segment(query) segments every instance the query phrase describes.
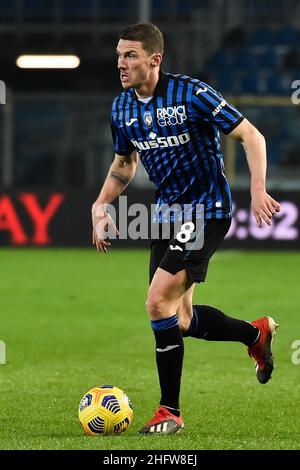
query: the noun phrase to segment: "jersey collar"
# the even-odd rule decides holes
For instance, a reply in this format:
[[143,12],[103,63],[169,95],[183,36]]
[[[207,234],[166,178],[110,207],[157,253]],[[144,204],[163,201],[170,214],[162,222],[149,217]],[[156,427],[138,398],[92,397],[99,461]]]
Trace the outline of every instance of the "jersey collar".
[[155,88],[153,96],[164,96],[167,89],[167,74],[160,70],[159,75],[159,79]]
[[[152,99],[146,104],[152,102],[153,98],[159,96],[164,97],[167,90],[167,74],[160,70],[159,74],[159,78],[153,93]],[[142,104],[139,100],[136,94],[134,89],[132,87],[132,94],[135,100],[141,104]]]

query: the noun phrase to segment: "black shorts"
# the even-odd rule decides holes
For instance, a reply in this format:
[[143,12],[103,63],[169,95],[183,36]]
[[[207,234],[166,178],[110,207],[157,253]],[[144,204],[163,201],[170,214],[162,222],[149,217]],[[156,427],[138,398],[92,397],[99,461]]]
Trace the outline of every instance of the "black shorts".
[[[194,282],[204,282],[207,274],[209,260],[212,256],[223,240],[229,229],[231,224],[231,219],[207,219],[204,223],[204,242],[202,248],[197,250],[185,250],[184,244],[180,244],[172,233],[170,239],[161,239],[153,240],[151,244],[150,269],[149,275],[151,284],[154,274],[158,267],[163,269],[172,274],[175,274],[181,270],[186,269],[190,280]],[[175,244],[181,246],[182,250],[174,249]]]

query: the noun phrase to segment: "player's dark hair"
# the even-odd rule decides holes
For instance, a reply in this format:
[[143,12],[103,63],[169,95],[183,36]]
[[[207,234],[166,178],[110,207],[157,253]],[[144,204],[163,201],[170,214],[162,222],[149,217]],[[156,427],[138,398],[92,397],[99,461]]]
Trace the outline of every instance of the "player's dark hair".
[[163,54],[164,50],[164,41],[162,32],[160,31],[158,27],[151,23],[139,23],[127,27],[122,30],[119,35],[119,39],[126,40],[136,41],[141,42],[143,47],[149,54],[158,53]]

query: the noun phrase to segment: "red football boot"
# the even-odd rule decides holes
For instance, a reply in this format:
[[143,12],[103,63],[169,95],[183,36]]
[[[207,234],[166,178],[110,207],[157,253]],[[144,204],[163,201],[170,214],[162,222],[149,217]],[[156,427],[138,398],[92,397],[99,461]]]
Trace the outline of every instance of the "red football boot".
[[248,347],[248,351],[249,357],[253,357],[256,362],[256,375],[259,382],[263,384],[267,383],[271,377],[274,368],[272,352],[272,342],[273,338],[276,334],[276,330],[279,325],[270,317],[266,316],[252,322],[251,323],[258,328],[260,332],[260,336],[256,343]]
[[145,426],[138,431],[141,434],[173,434],[181,432],[184,426],[183,422],[181,417],[178,417],[173,414],[166,408],[162,406],[159,406],[153,417],[150,421],[145,424]]

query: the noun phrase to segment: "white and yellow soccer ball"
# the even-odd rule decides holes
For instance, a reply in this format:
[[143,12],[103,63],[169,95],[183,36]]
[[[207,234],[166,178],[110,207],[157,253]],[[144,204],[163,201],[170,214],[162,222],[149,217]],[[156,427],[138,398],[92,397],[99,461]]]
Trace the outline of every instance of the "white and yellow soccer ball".
[[100,387],[94,387],[85,394],[79,405],[79,419],[86,433],[90,435],[96,435],[119,434],[125,431],[131,423],[133,418],[133,407],[127,395],[119,388],[109,385],[105,385]]

